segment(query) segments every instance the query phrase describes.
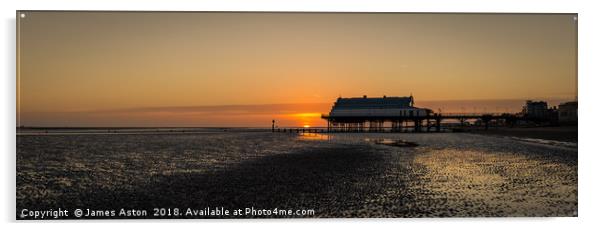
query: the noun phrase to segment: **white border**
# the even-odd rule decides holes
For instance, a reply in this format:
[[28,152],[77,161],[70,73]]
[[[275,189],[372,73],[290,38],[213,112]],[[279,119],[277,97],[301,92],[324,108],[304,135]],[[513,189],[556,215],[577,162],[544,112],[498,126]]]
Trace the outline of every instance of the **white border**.
[[[601,190],[600,185],[602,151],[597,146],[597,131],[601,131],[597,116],[602,114],[598,100],[602,98],[600,87],[601,45],[601,9],[595,1],[565,1],[543,0],[532,1],[516,0],[462,0],[458,1],[444,0],[402,1],[370,0],[316,0],[294,1],[272,0],[254,1],[242,0],[200,1],[172,0],[168,1],[146,0],[99,0],[89,1],[73,0],[43,1],[26,0],[17,2],[3,2],[2,11],[2,41],[3,53],[0,64],[4,73],[0,90],[2,97],[1,104],[2,112],[0,145],[3,149],[0,169],[3,184],[0,188],[1,208],[0,218],[4,224],[2,230],[32,229],[104,230],[108,229],[165,230],[188,229],[220,230],[224,228],[248,229],[265,229],[263,228],[293,230],[321,228],[343,230],[372,230],[384,228],[414,230],[432,229],[499,230],[527,229],[532,230],[558,230],[591,229],[600,226],[599,211]],[[400,12],[509,12],[532,13],[579,13],[579,188],[579,218],[517,218],[489,219],[482,218],[462,219],[311,219],[289,220],[233,220],[219,221],[213,220],[125,221],[47,222],[15,222],[15,107],[15,10],[125,10],[194,11],[297,11]]]

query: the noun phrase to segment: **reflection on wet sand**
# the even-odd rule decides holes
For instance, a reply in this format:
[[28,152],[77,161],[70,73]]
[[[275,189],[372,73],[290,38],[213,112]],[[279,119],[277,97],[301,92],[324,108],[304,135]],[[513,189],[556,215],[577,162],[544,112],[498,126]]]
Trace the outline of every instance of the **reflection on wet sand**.
[[300,133],[299,132],[298,137],[300,140],[330,140],[331,136],[327,134],[319,133]]
[[565,164],[543,159],[534,159],[523,155],[505,152],[490,153],[479,151],[451,149],[429,151],[414,158],[415,164],[424,166],[424,172],[417,180],[423,183],[417,187],[430,190],[430,195],[421,195],[418,204],[428,203],[428,201],[446,201],[446,207],[455,208],[454,213],[443,209],[434,209],[433,214],[439,216],[497,216],[501,215],[510,216],[571,216],[576,215],[577,201],[577,183],[576,166]]

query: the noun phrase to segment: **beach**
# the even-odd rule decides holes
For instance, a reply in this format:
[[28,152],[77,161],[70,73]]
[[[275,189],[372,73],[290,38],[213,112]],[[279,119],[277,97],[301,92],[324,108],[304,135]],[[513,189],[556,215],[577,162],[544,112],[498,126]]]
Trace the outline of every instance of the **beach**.
[[[109,210],[130,209],[149,210],[149,216],[116,218],[236,218],[263,217],[315,217],[334,218],[357,217],[424,217],[577,216],[577,147],[522,141],[503,136],[494,136],[466,133],[384,134],[373,133],[341,134],[291,134],[287,133],[208,131],[192,133],[57,134],[17,135],[17,219],[29,219],[21,216],[21,210],[78,209]],[[183,216],[153,217],[153,208],[201,209],[216,207],[232,210],[252,207],[258,209],[306,209],[316,211],[310,216],[286,215],[259,216],[255,215],[229,216]],[[392,146],[378,141],[383,139],[408,141],[417,144],[411,147]],[[94,219],[101,219],[109,217],[86,217]]]

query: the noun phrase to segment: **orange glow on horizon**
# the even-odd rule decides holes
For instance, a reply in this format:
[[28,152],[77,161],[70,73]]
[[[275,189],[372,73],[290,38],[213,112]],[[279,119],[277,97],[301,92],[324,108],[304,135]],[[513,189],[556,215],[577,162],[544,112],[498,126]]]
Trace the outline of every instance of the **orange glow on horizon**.
[[320,123],[321,117],[321,113],[315,112],[304,112],[302,113],[289,114],[292,118],[292,120],[297,121],[298,124],[305,128],[308,128],[312,126],[315,126]]
[[318,117],[318,119],[321,115],[321,113],[315,112],[311,113],[300,113],[292,114],[293,116],[301,118],[305,118]]

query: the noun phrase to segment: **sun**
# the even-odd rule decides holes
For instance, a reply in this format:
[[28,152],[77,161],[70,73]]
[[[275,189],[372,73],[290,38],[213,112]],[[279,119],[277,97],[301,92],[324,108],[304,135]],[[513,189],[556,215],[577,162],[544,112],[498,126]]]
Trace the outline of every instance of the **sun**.
[[297,121],[298,126],[302,127],[303,128],[309,128],[313,127],[310,125],[314,124],[318,124],[316,123],[319,122],[321,114],[316,112],[308,112],[304,113],[300,113],[288,114],[293,117],[293,120]]

